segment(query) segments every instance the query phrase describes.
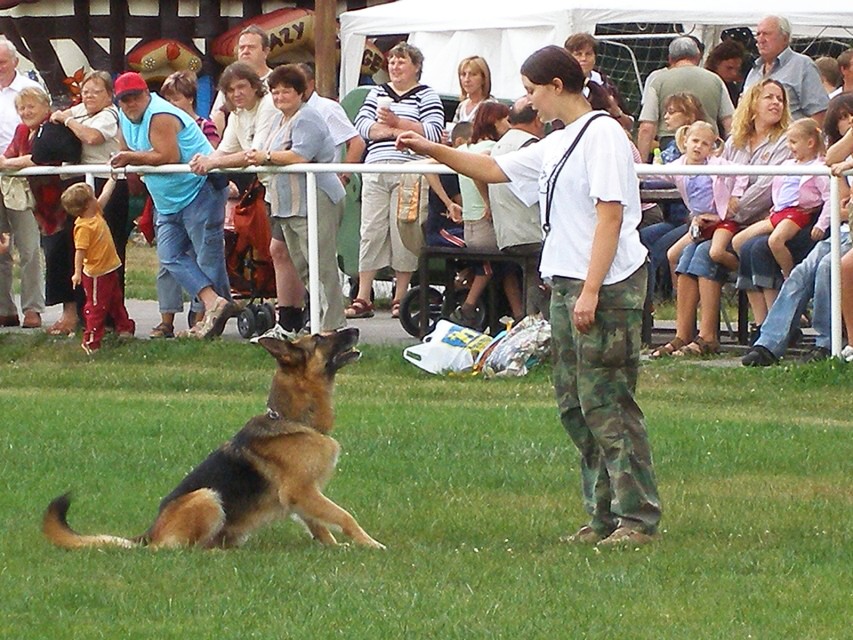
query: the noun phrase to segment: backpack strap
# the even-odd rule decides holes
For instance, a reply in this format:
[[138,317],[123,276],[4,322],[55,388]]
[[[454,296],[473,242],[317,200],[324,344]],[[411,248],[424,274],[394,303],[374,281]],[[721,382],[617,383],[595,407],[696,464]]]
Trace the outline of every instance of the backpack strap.
[[545,221],[542,226],[544,234],[547,236],[551,229],[550,220],[551,209],[555,188],[556,182],[568,159],[575,149],[587,129],[593,121],[601,117],[609,117],[608,114],[602,112],[594,114],[586,121],[577,135],[567,150],[555,166],[546,184],[546,194]]

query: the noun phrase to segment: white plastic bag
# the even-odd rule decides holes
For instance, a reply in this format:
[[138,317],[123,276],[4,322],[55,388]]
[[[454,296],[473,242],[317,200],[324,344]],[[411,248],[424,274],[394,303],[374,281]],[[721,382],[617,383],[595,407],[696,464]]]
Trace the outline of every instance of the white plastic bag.
[[422,343],[406,348],[403,352],[403,357],[412,364],[430,373],[437,374],[453,372],[459,373],[471,371],[478,355],[493,339],[489,336],[477,331],[442,319],[438,321],[433,332],[425,336]]

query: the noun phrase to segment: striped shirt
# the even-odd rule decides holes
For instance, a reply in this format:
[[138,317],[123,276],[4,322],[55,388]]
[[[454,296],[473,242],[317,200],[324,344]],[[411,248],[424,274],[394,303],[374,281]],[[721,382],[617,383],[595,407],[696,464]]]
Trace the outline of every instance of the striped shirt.
[[425,138],[439,143],[444,126],[444,109],[438,94],[432,89],[424,85],[418,85],[401,96],[395,93],[389,85],[383,84],[375,87],[369,92],[355,119],[355,126],[359,133],[367,142],[367,152],[364,163],[389,162],[406,162],[424,157],[395,149],[395,138],[380,140],[369,140],[369,129],[376,123],[377,113],[377,99],[381,97],[391,97],[394,102],[391,107],[392,111],[401,118],[422,123]]

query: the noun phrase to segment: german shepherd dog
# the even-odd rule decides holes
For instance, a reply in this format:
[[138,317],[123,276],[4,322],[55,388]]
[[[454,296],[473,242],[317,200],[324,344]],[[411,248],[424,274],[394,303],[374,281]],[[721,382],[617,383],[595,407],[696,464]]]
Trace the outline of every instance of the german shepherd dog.
[[183,480],[160,504],[158,516],[146,533],[133,539],[109,535],[81,535],[72,530],[65,519],[71,501],[67,494],[52,501],[44,516],[43,531],[48,540],[58,547],[69,549],[106,546],[163,548],[191,546],[228,548],[242,544],[254,530],[273,519],[294,515],[303,521],[313,538],[332,546],[337,542],[328,527],[336,527],[358,544],[374,548],[385,548],[361,528],[352,515],[323,495],[323,488],[333,474],[340,448],[338,443],[328,435],[333,427],[332,394],[335,374],[342,367],[359,359],[360,353],[354,349],[359,335],[358,329],[348,328],[330,334],[305,336],[293,341],[264,337],[258,341],[277,361],[278,367],[273,377],[266,413],[252,418],[235,436],[212,453]]

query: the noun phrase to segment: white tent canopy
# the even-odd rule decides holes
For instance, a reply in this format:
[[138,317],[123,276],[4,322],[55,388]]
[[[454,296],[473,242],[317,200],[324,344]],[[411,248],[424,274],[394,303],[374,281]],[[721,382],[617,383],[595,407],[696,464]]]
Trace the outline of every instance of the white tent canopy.
[[684,29],[712,45],[723,28],[735,26],[754,27],[758,20],[769,12],[787,17],[791,22],[795,36],[853,37],[853,12],[843,10],[837,1],[817,0],[807,3],[797,0],[777,0],[767,13],[742,0],[715,0],[713,10],[697,2],[693,8],[682,0],[528,0],[513,4],[484,0],[399,0],[395,2],[341,15],[341,96],[357,86],[364,44],[367,37],[396,34],[410,34],[409,42],[421,49],[425,56],[422,81],[442,93],[453,95],[459,91],[456,69],[459,59],[479,54],[488,60],[492,71],[494,96],[511,99],[523,93],[518,70],[528,54],[547,44],[562,44],[568,35],[583,31],[594,33],[596,23],[681,23]]

